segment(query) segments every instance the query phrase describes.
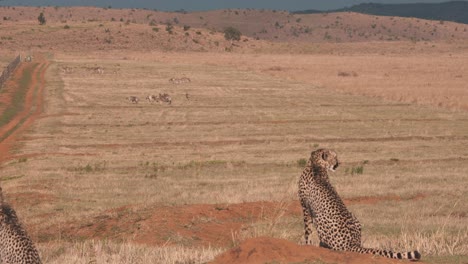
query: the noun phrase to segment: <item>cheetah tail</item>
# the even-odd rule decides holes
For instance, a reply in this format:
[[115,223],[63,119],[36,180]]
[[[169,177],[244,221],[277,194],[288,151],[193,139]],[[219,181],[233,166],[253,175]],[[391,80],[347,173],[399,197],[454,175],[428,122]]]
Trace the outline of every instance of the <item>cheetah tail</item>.
[[350,251],[355,252],[357,252],[363,254],[372,254],[395,259],[407,259],[412,261],[416,261],[420,260],[421,256],[421,254],[417,251],[412,251],[404,253],[395,252],[378,249],[365,248],[359,247],[354,247],[350,249]]

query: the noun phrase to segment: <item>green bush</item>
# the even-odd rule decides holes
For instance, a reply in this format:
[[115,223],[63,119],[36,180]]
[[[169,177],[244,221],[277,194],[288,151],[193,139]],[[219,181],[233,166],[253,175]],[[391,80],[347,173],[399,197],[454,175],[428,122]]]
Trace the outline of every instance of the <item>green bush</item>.
[[302,159],[297,160],[297,163],[298,167],[302,167],[302,168],[306,166],[307,162],[308,161],[304,158],[300,158]]
[[242,34],[241,33],[239,30],[233,27],[227,27],[224,31],[224,36],[226,40],[234,40],[239,41],[241,37]]
[[38,22],[39,20],[40,25],[42,25],[46,24],[46,19],[43,12],[42,11],[38,17]]

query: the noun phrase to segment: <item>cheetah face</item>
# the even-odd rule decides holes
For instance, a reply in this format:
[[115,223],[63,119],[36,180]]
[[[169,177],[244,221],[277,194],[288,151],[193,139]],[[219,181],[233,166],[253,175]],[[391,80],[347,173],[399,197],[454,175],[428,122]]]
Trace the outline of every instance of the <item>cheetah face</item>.
[[333,172],[337,169],[339,165],[339,161],[337,157],[337,153],[332,150],[324,149],[320,149],[311,153],[311,163],[327,169]]

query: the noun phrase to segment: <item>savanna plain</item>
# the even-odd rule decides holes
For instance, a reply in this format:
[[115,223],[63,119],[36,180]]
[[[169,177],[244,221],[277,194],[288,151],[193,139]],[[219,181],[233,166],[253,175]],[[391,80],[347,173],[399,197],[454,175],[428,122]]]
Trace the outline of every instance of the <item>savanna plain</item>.
[[[311,151],[320,148],[335,149],[342,164],[330,178],[341,197],[363,225],[363,242],[364,246],[405,251],[418,249],[427,263],[468,263],[468,180],[467,45],[458,43],[434,42],[364,42],[349,44],[326,44],[309,46],[308,51],[299,45],[287,52],[280,43],[263,51],[226,52],[222,51],[187,52],[165,51],[32,51],[33,59],[29,64],[47,60],[41,113],[27,129],[16,136],[14,144],[0,168],[1,187],[37,246],[44,263],[205,263],[249,238],[270,237],[300,243],[303,233],[302,217],[297,195],[297,180]],[[145,101],[145,96],[167,92],[172,98],[172,104]],[[188,77],[192,82],[176,84],[168,81],[172,78]],[[1,53],[0,62],[5,65],[16,55]],[[139,96],[139,103],[128,102],[128,96]]]

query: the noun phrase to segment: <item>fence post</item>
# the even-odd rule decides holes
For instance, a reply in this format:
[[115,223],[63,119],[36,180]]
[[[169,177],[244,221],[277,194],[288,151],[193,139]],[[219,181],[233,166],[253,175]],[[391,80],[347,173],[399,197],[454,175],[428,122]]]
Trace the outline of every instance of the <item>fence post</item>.
[[14,71],[18,66],[21,62],[21,54],[19,54],[11,63],[7,65],[7,66],[0,77],[0,89],[1,89],[8,78],[12,75]]

